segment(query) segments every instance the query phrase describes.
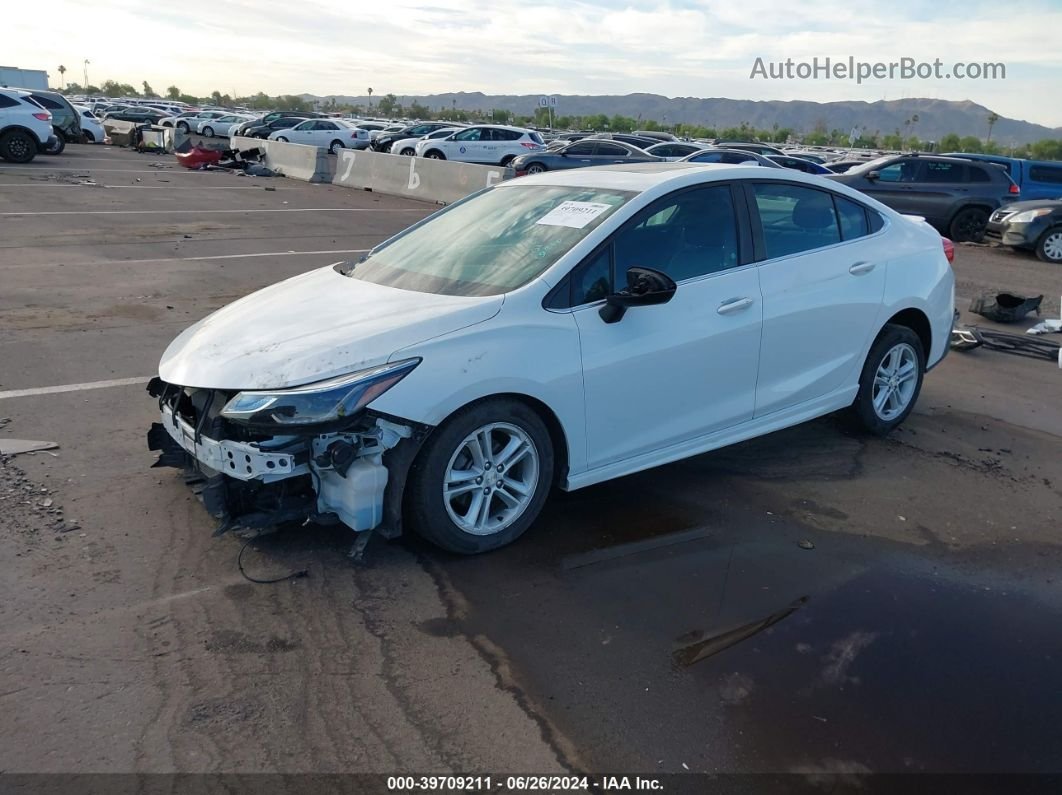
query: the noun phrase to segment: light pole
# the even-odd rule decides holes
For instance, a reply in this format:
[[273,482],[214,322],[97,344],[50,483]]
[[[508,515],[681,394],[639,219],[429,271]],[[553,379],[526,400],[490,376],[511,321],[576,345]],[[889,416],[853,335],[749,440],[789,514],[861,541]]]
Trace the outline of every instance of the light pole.
[[84,85],[86,88],[86,92],[87,94],[88,78],[88,66],[90,62],[89,59],[85,59],[83,63],[83,67],[84,71],[83,73],[84,79]]

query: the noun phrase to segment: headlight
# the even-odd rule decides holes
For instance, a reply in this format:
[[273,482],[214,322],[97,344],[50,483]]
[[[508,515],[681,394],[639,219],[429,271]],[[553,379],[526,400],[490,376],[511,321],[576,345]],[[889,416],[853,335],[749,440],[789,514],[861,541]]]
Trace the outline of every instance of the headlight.
[[1047,207],[1040,209],[1030,210],[1019,212],[1006,220],[1010,223],[1029,223],[1037,218],[1051,213],[1053,211]]
[[281,426],[307,426],[337,421],[355,414],[400,381],[420,363],[421,359],[415,358],[363,370],[296,388],[270,391],[244,391],[239,393],[226,404],[220,413],[227,419],[250,425]]

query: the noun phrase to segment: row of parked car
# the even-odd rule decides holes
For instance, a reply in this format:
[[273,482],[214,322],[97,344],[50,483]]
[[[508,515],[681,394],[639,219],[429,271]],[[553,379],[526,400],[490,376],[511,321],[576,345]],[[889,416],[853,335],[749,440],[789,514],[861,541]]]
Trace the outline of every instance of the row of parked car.
[[0,88],[0,158],[10,162],[25,163],[32,161],[37,154],[59,155],[68,143],[104,143],[107,137],[100,121],[88,107],[72,104],[59,92]]

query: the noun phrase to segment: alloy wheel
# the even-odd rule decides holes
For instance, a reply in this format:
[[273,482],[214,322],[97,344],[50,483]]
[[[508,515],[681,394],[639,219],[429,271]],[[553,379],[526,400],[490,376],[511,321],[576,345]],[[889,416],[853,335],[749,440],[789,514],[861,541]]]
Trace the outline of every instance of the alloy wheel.
[[918,382],[919,357],[913,347],[906,343],[900,343],[890,349],[883,358],[875,374],[873,390],[873,403],[874,411],[880,419],[889,422],[904,413],[914,396]]

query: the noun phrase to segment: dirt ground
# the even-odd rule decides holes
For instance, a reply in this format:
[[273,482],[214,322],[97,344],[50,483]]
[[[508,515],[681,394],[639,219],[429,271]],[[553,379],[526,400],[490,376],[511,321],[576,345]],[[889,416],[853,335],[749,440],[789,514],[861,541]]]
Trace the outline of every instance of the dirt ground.
[[[1062,657],[1059,518],[1062,514],[1062,372],[1055,364],[985,350],[952,354],[928,376],[918,408],[899,433],[886,440],[866,438],[839,415],[555,499],[530,534],[509,549],[471,560],[446,555],[412,538],[371,544],[365,566],[347,559],[352,533],[332,528],[294,527],[249,543],[243,568],[259,579],[305,569],[308,576],[263,586],[246,581],[236,566],[243,540],[211,537],[212,522],[174,471],[155,469],[143,437],[157,410],[143,388],[167,342],[195,319],[262,286],[363,251],[435,209],[419,203],[322,185],[178,171],[169,159],[98,147],[71,146],[64,155],[0,171],[0,437],[55,441],[59,448],[0,460],[0,743],[0,770],[7,772],[714,772],[1062,772],[1057,665]],[[1044,311],[1058,316],[1062,271],[1021,253],[962,245],[955,264],[961,308],[979,292],[1006,289],[1045,295]]]

